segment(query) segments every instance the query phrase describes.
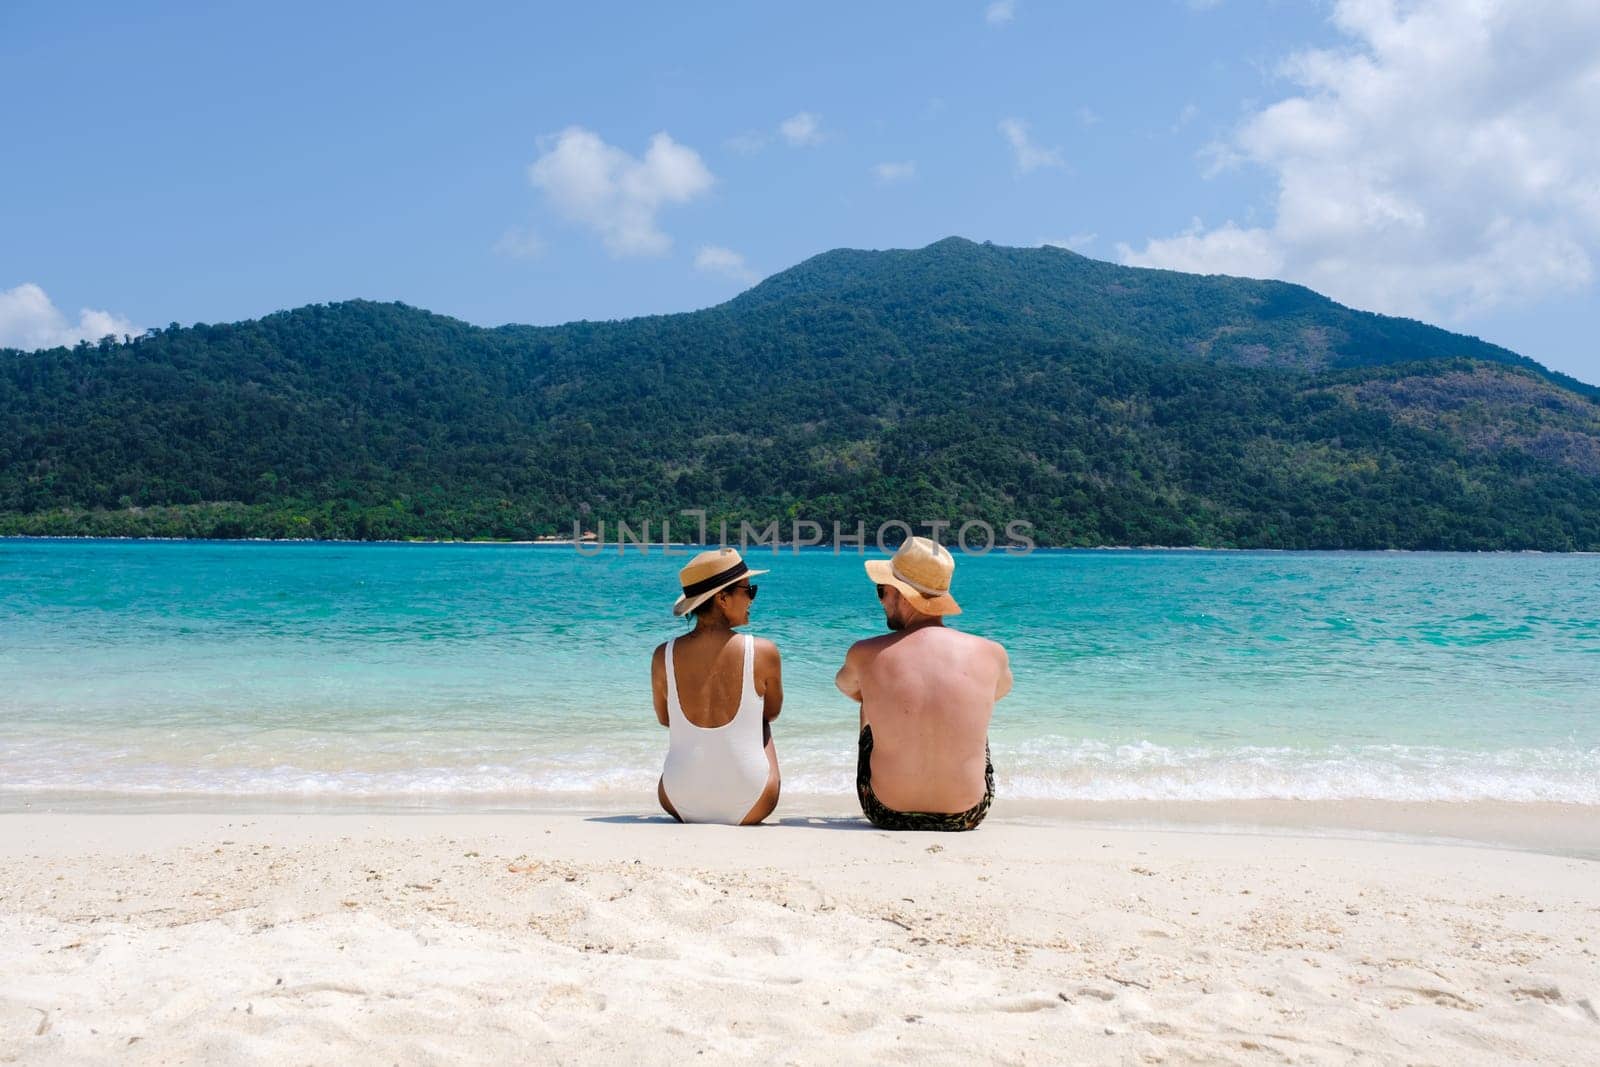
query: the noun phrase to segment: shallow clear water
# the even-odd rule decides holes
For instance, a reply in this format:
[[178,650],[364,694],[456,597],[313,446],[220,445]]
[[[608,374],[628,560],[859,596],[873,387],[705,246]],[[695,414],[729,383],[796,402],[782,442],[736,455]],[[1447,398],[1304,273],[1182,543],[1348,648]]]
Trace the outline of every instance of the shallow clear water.
[[[649,705],[648,658],[653,645],[684,630],[669,614],[682,556],[581,556],[569,546],[365,545],[0,540],[0,807],[30,794],[88,793],[507,802],[530,796],[650,795],[667,740]],[[1093,551],[958,558],[959,626],[1001,640],[1011,651],[1017,688],[998,708],[991,740],[1002,797],[1076,799],[1352,798],[1600,802],[1600,559],[1591,556]],[[775,730],[788,791],[852,795],[856,710],[831,685],[847,644],[881,629],[881,614],[858,555],[814,551],[751,555],[764,568],[751,631],[776,639],[784,657],[786,708]]]

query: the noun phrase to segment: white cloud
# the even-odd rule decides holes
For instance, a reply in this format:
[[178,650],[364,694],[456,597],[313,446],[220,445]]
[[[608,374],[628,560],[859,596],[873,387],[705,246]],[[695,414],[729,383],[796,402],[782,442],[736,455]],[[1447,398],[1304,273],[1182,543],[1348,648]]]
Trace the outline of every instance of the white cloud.
[[881,184],[890,184],[908,180],[915,177],[917,172],[915,162],[910,160],[897,162],[882,162],[873,166],[871,170],[876,180]]
[[999,123],[999,130],[1013,148],[1017,169],[1024,174],[1045,167],[1064,167],[1065,163],[1057,148],[1047,149],[1037,145],[1030,139],[1028,123],[1018,118],[1006,118]]
[[1595,103],[1600,97],[1600,6],[1584,0],[1426,0],[1402,5],[1393,0],[1340,0],[1332,22],[1349,40],[1346,48],[1305,50],[1286,59],[1281,71],[1298,87],[1296,93],[1251,114],[1226,142],[1208,149],[1214,170],[1253,165],[1272,173],[1277,186],[1270,226],[1198,228],[1121,252],[1128,264],[1291,278],[1353,305],[1397,314],[1454,319],[1589,286],[1600,239],[1600,133]]
[[1259,278],[1282,277],[1285,265],[1284,255],[1267,231],[1257,228],[1241,228],[1231,221],[1207,232],[1197,218],[1188,230],[1171,238],[1150,240],[1142,252],[1136,252],[1123,242],[1118,245],[1119,257],[1129,265],[1154,267],[1202,274],[1218,273]]
[[703,272],[717,274],[745,284],[750,284],[760,279],[759,275],[748,267],[742,254],[725,247],[708,245],[700,248],[695,257],[694,264],[697,269]]
[[1040,242],[1041,246],[1057,247],[1082,252],[1093,244],[1098,237],[1097,233],[1078,233],[1065,238],[1055,239],[1045,239]]
[[987,7],[985,11],[985,21],[992,26],[998,26],[1010,23],[1015,18],[1016,0],[993,0]]
[[1195,119],[1199,114],[1199,108],[1193,102],[1184,104],[1170,128],[1171,132],[1176,133]]
[[492,247],[494,252],[507,258],[520,259],[536,258],[544,252],[544,244],[540,237],[531,229],[522,227],[511,227],[505,231]]
[[820,144],[826,138],[821,129],[821,116],[810,112],[800,112],[780,122],[779,131],[782,136],[792,147],[808,147]]
[[144,330],[125,318],[102,310],[84,308],[80,310],[78,322],[74,324],[57,308],[42,288],[32,283],[25,283],[11,289],[0,291],[0,347],[31,350],[74,345],[80,340],[97,341],[105,336],[140,335]]
[[541,155],[529,168],[530,180],[561,216],[597,231],[608,250],[615,256],[660,255],[668,251],[672,240],[657,227],[656,215],[664,205],[688,202],[706,193],[716,180],[697,153],[662,132],[654,134],[642,159],[604,142],[596,133],[574,125],[554,137],[541,140]]
[[736,135],[727,139],[724,143],[727,149],[739,155],[755,155],[764,150],[770,139],[764,134],[752,131]]
[[[822,128],[821,116],[812,112],[802,111],[781,121],[775,128],[775,136],[793,147],[814,147],[827,140],[827,135]],[[757,155],[776,139],[774,135],[759,131],[747,131],[727,139],[724,144],[727,149],[741,155]]]
[[1089,127],[1099,124],[1102,120],[1100,116],[1088,106],[1085,105],[1078,108],[1077,113],[1079,120],[1084,126]]

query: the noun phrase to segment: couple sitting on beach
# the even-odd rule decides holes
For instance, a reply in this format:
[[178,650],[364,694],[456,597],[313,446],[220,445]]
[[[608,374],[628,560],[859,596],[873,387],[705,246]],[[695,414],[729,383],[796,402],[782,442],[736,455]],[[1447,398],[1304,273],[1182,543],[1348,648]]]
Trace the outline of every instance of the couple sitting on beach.
[[[947,549],[926,538],[911,537],[890,560],[866,561],[890,632],[852,645],[836,678],[838,689],[861,705],[856,789],[864,815],[873,825],[890,830],[969,830],[983,821],[993,796],[993,775],[986,735],[995,702],[1010,691],[1012,681],[1006,652],[998,643],[944,627],[943,618],[961,612],[949,591],[955,563]],[[773,642],[733,632],[748,623],[757,588],[749,579],[766,571],[749,569],[736,550],[726,548],[701,553],[679,572],[682,591],[673,614],[694,614],[692,631],[653,650],[652,685],[657,720],[670,729],[669,750],[657,791],[661,807],[679,821],[754,824],[771,815],[779,798],[779,768],[769,726],[783,705],[780,655]]]

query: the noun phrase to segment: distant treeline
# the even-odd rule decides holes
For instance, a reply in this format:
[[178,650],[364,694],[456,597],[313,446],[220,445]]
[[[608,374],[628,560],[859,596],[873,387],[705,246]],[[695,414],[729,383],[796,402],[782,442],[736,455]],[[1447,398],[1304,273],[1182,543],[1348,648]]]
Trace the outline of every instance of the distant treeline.
[[678,520],[680,509],[704,508],[711,524],[803,520],[873,529],[885,521],[1028,521],[1040,546],[1127,544],[1297,548],[1600,549],[1600,408],[1593,391],[1510,352],[1414,322],[1356,313],[1293,285],[1120,268],[1053,249],[1005,249],[949,240],[912,253],[831,252],[772,279],[729,304],[693,314],[547,328],[482,329],[400,305],[361,302],[309,307],[242,324],[167,328],[133,340],[36,353],[0,352],[0,534],[378,539],[569,537],[575,524]]

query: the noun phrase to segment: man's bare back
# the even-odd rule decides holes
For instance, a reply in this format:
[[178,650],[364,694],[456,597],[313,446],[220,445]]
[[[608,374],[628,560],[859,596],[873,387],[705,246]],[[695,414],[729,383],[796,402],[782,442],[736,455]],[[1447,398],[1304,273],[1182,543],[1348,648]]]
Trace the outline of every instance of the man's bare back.
[[1012,679],[1006,652],[997,642],[945,628],[937,617],[910,617],[902,630],[858,642],[850,650],[835,682],[845,694],[861,703],[861,726],[872,728],[871,788],[883,804],[903,812],[961,812],[977,804],[985,794],[987,732],[995,702],[1011,690]]

